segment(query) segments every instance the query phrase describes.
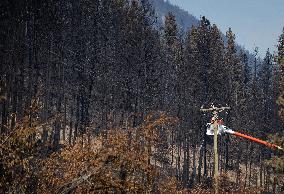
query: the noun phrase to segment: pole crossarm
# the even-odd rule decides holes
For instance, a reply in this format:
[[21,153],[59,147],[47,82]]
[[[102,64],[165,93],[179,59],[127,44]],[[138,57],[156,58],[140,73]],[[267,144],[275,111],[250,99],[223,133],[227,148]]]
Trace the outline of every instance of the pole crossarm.
[[211,108],[201,108],[200,111],[203,112],[212,112],[216,111],[220,112],[225,110],[229,110],[232,108],[228,107],[216,107],[212,106]]

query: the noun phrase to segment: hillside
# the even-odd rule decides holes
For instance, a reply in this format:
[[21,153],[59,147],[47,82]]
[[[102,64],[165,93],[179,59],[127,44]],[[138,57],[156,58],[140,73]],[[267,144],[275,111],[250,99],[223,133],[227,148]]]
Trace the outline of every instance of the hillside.
[[[150,0],[151,4],[152,4],[154,9],[155,9],[155,13],[157,17],[157,23],[159,27],[163,27],[163,26],[165,19],[165,15],[169,13],[170,12],[174,14],[176,18],[176,22],[181,30],[181,31],[185,32],[193,26],[198,26],[200,22],[201,21],[188,12],[184,10],[178,6],[171,4],[169,1],[165,0]],[[244,47],[240,46],[243,43],[237,43],[236,46],[237,51],[240,52],[240,50],[244,50],[245,52],[248,56],[249,61],[252,62],[254,61],[254,57],[252,53],[247,50]],[[226,35],[225,37],[225,32],[221,32],[221,36],[225,43],[227,42]]]
[[199,20],[195,17],[186,11],[177,6],[171,4],[170,2],[162,0],[151,0],[151,2],[156,11],[156,13],[158,17],[158,22],[161,26],[162,23],[164,23],[164,19],[165,15],[169,12],[172,12],[176,17],[177,24],[183,29],[186,30],[192,26],[192,25],[196,26],[199,24]]

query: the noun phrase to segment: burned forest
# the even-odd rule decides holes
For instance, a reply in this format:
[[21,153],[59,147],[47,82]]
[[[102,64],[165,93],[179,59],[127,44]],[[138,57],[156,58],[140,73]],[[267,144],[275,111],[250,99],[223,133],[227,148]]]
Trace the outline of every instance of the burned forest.
[[[222,33],[218,27],[204,16],[199,18],[198,23],[187,29],[182,29],[178,24],[174,13],[169,12],[161,20],[163,24],[159,25],[155,8],[148,0],[68,0],[62,1],[42,0],[1,0],[0,5],[0,193],[170,193],[284,193],[284,160],[283,151],[225,133],[218,136],[218,142],[214,142],[213,133],[208,135],[207,123],[213,122],[211,112],[202,112],[202,108],[226,106],[231,108],[218,114],[223,123],[231,129],[247,134],[283,148],[284,144],[284,28],[278,39],[276,54],[268,49],[264,57],[259,56],[257,47],[254,52],[247,51],[236,43],[236,36],[231,28]],[[217,190],[214,179],[218,170],[218,186]],[[217,164],[214,160],[214,154],[218,153]]]

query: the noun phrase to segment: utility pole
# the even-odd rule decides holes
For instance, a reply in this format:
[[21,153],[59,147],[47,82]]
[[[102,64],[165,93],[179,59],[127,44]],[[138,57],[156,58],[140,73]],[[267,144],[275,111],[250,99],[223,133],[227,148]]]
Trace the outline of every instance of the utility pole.
[[218,135],[224,134],[225,133],[244,138],[253,142],[255,142],[266,146],[272,149],[277,149],[282,151],[284,150],[281,146],[250,136],[233,130],[225,126],[222,120],[223,119],[218,119],[218,113],[230,109],[230,107],[216,107],[212,104],[211,107],[206,109],[206,108],[201,107],[200,111],[203,112],[210,112],[212,113],[212,117],[210,123],[207,124],[207,130],[206,134],[210,136],[214,136],[214,182],[215,194],[219,194],[218,188],[219,184],[218,180],[219,176],[218,170],[219,172],[218,165]]
[[218,161],[219,161],[218,156],[218,113],[223,111],[226,110],[230,109],[230,107],[219,107],[219,108],[212,105],[211,108],[206,109],[202,108],[199,110],[202,112],[212,112],[212,116],[211,123],[213,124],[214,130],[214,182],[215,194],[218,194],[219,180],[218,182],[219,177],[218,166],[219,166]]
[[219,174],[218,169],[219,165],[218,152],[218,113],[217,111],[213,111],[213,117],[211,118],[214,118],[213,124],[214,128],[214,172],[215,188],[215,194],[218,194],[219,180],[218,182]]

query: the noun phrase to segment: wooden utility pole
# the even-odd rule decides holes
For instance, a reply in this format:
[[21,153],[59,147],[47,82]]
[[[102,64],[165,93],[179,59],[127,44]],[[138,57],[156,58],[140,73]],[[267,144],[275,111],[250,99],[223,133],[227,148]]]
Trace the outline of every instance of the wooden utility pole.
[[219,193],[218,189],[219,185],[219,180],[218,182],[219,177],[218,166],[219,166],[218,161],[219,161],[218,156],[218,112],[222,112],[222,111],[230,109],[230,107],[221,107],[219,108],[212,105],[211,108],[206,109],[202,108],[201,107],[200,111],[205,112],[212,112],[212,116],[211,122],[213,122],[214,130],[214,182],[215,194],[217,194]]
[[219,163],[218,162],[219,158],[218,160],[218,112],[216,111],[213,112],[214,124],[213,122],[214,130],[214,175],[215,185],[214,183],[215,190],[215,194],[218,194],[219,181],[218,180],[219,175],[218,170]]

